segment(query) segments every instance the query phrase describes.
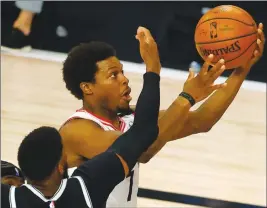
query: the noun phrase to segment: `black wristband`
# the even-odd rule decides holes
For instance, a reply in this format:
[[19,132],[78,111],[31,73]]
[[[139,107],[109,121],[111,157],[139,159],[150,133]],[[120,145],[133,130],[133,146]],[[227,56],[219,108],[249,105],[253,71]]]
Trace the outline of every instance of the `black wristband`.
[[195,101],[193,97],[189,94],[185,92],[182,92],[178,95],[184,97],[186,99],[190,102],[190,103],[192,107],[195,103]]

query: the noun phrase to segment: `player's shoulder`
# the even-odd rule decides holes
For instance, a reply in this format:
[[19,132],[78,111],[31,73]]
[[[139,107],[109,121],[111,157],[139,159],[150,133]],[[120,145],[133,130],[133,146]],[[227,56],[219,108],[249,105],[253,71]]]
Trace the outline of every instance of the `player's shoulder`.
[[60,128],[59,132],[63,137],[67,135],[72,136],[76,136],[83,135],[86,131],[86,133],[90,132],[92,133],[95,131],[103,131],[103,129],[95,122],[91,120],[85,119],[73,119]]

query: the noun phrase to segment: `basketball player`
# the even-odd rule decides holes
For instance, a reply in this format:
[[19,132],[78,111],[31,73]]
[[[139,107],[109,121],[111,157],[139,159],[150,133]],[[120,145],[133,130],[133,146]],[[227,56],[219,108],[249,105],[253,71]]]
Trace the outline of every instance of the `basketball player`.
[[[115,186],[127,176],[129,172],[134,166],[141,154],[154,142],[157,137],[159,132],[157,119],[158,119],[160,99],[160,78],[159,74],[161,69],[160,65],[155,65],[151,68],[147,68],[147,73],[144,74],[144,85],[137,104],[136,111],[136,115],[132,126],[127,133],[122,134],[105,152],[84,163],[78,168],[74,172],[72,177],[68,179],[64,178],[67,172],[66,154],[63,149],[62,140],[60,134],[55,128],[49,127],[41,127],[34,130],[26,136],[19,147],[18,156],[19,165],[26,178],[28,183],[16,188],[15,186],[1,185],[1,191],[2,208],[49,208],[77,208],[94,207],[98,208],[105,207],[107,198]],[[153,44],[150,40],[145,47],[146,51],[144,56],[154,53],[153,48]],[[184,98],[185,102],[190,102]],[[150,102],[150,105],[145,105]]]
[[[134,117],[134,107],[130,109],[128,104],[131,100],[129,84],[129,80],[123,75],[123,67],[117,57],[113,48],[105,43],[93,42],[95,43],[82,44],[72,49],[67,58],[64,64],[63,71],[63,77],[67,88],[77,99],[82,100],[82,108],[76,111],[61,127],[60,132],[66,152],[68,156],[68,163],[69,167],[73,167],[69,173],[84,162],[87,158],[91,158],[105,151],[118,137],[122,133],[127,131],[132,124]],[[240,88],[241,85],[252,66],[262,55],[264,42],[263,25],[259,24],[259,33],[258,48],[252,59],[245,62],[243,66],[233,71],[231,75],[224,84],[214,85],[214,81],[219,77],[224,70],[224,60],[220,60],[210,71],[208,68],[213,58],[212,54],[204,64],[200,72],[196,77],[192,71],[189,72],[189,76],[184,85],[184,88],[190,88],[190,94],[197,103],[206,98],[213,92],[215,93],[207,99],[197,110],[189,111],[194,102],[190,104],[184,101],[185,94],[180,94],[167,110],[160,111],[158,122],[159,126],[159,135],[156,141],[150,147],[147,151],[143,153],[138,162],[144,163],[148,162],[167,142],[186,137],[190,135],[209,131],[222,116],[232,102]],[[107,203],[107,207],[137,207],[137,200],[139,165],[137,163],[131,171],[127,178],[117,185],[109,197]],[[145,64],[147,68],[160,64],[160,60],[157,53],[150,54],[145,60],[143,56],[145,52],[143,45],[146,39],[154,39],[146,28],[139,27],[136,38],[140,41],[140,52]]]
[[6,184],[15,186],[19,186],[23,184],[24,182],[24,177],[20,169],[13,164],[6,161],[1,160],[1,182],[2,184]]

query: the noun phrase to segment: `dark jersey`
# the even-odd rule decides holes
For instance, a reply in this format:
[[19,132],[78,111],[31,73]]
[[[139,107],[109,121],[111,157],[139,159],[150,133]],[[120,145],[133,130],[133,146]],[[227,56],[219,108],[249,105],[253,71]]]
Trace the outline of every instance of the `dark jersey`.
[[84,163],[80,167],[76,169],[71,178],[67,179],[63,179],[59,188],[53,197],[46,197],[38,190],[30,184],[24,184],[20,187],[16,187],[2,184],[1,191],[2,208],[68,208],[85,208],[92,207],[99,208],[104,207],[107,199],[110,193],[117,184],[125,178],[125,172],[120,160],[114,152],[105,152]]

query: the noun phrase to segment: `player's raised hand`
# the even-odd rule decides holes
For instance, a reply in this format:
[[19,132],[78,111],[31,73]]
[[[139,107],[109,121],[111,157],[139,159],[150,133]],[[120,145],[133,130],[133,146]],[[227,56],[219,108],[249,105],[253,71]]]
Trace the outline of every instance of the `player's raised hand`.
[[138,41],[139,41],[140,49],[140,54],[143,60],[146,65],[146,68],[147,72],[154,72],[158,74],[160,74],[161,66],[158,50],[157,44],[151,34],[149,30],[143,27],[138,27],[136,36],[135,36]]
[[212,93],[216,90],[222,88],[226,86],[226,83],[218,84],[214,84],[215,80],[223,73],[225,69],[224,60],[219,60],[209,71],[209,67],[211,64],[212,60],[214,57],[214,55],[210,54],[207,60],[206,60],[197,76],[195,76],[195,73],[191,70],[190,69],[189,75],[184,85],[183,91],[189,94],[193,97],[196,102],[198,102],[206,98]]

